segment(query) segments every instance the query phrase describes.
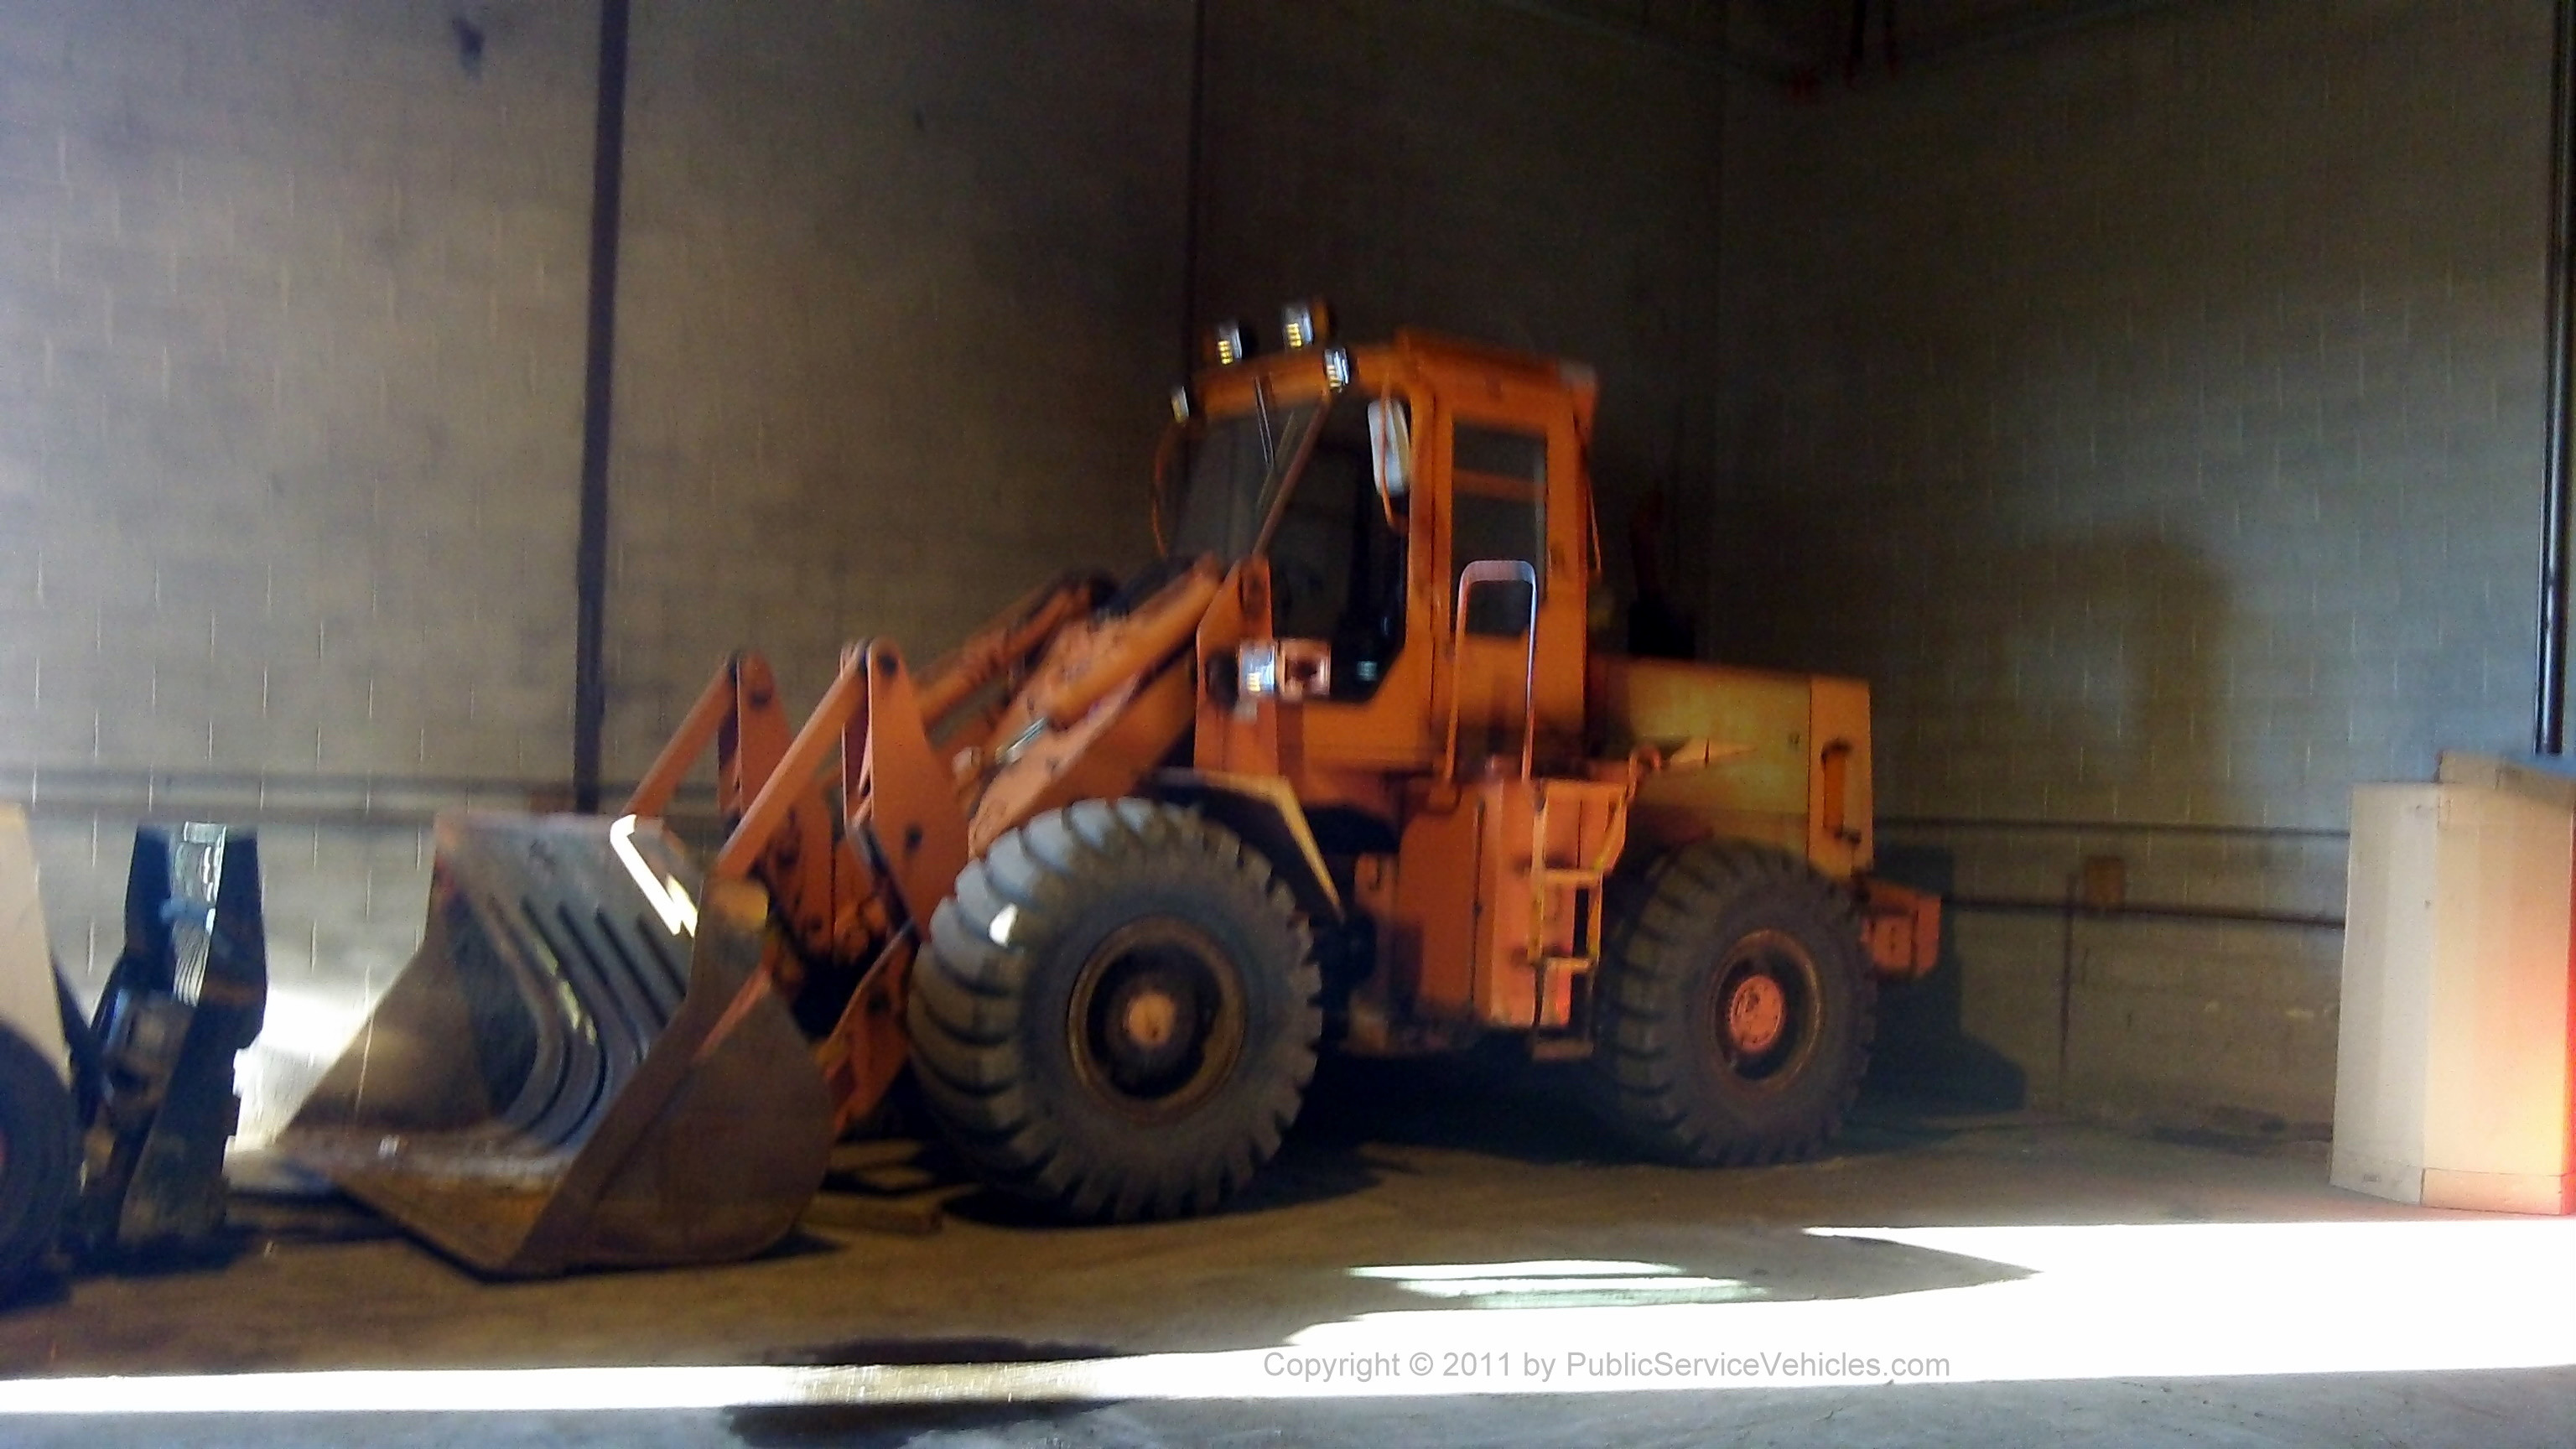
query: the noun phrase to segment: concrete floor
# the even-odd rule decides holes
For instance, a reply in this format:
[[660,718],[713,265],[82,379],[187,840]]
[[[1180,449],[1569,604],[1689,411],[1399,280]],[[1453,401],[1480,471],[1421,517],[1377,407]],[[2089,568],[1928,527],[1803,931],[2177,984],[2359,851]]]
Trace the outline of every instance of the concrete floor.
[[[336,1412],[146,1415],[134,1384],[78,1387],[104,1414],[29,1413],[38,1383],[0,1383],[0,1443],[867,1445],[1770,1443],[2576,1444],[2576,1223],[2486,1220],[2411,1210],[2330,1190],[2314,1145],[2181,1144],[2026,1117],[1951,1118],[1877,1107],[1821,1162],[1757,1171],[1685,1172],[1619,1160],[1581,1118],[1527,1089],[1437,1070],[1376,1068],[1331,1079],[1281,1161],[1239,1209],[1209,1220],[1105,1230],[1045,1227],[968,1196],[927,1236],[852,1229],[857,1199],[827,1195],[796,1240],[763,1260],[731,1267],[493,1286],[345,1215],[248,1210],[272,1229],[211,1270],[85,1279],[0,1317],[0,1370],[17,1379],[289,1372],[246,1386],[254,1407],[313,1407],[319,1370],[776,1365],[788,1387],[708,1390],[687,1371],[655,1373],[516,1413],[366,1413],[385,1404],[475,1405],[484,1380],[369,1389]],[[1714,1377],[1636,1366],[1716,1348],[1752,1354]],[[792,1365],[934,1365],[799,1379]],[[1864,1354],[1938,1360],[1913,1374],[1851,1363]],[[544,1405],[701,1404],[636,1414]],[[819,1390],[863,1403],[791,1404]],[[1358,1383],[1352,1364],[1393,1365]]]

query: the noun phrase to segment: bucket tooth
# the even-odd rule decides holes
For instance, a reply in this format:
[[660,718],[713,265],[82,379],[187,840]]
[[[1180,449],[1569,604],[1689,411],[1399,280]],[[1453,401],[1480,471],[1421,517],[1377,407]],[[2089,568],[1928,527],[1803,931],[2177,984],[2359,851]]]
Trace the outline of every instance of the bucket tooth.
[[279,1148],[468,1266],[493,1276],[541,1276],[580,1267],[673,1265],[741,1259],[784,1237],[821,1182],[831,1129],[831,1104],[808,1045],[759,972],[768,926],[767,895],[749,881],[708,881],[660,827],[626,818],[449,815],[438,820],[428,922],[420,949],[280,1138]]

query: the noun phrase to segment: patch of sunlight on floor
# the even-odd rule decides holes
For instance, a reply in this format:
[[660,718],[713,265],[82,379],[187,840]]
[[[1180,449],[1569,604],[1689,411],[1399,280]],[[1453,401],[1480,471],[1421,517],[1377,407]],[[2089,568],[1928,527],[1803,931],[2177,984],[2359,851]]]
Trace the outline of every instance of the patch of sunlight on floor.
[[1695,1278],[1666,1263],[1572,1260],[1377,1266],[1351,1270],[1439,1303],[1312,1326],[1275,1347],[1068,1362],[821,1368],[713,1367],[283,1373],[201,1377],[37,1379],[0,1383],[0,1413],[561,1411],[817,1404],[1284,1398],[1722,1389],[1743,1387],[2527,1368],[2576,1364],[2576,1319],[2567,1297],[2576,1280],[2576,1219],[2451,1219],[2377,1222],[1909,1228],[1815,1226],[1819,1239],[1868,1240],[1974,1258],[2027,1270],[2012,1280],[1869,1296],[1870,1265],[1852,1265],[1853,1296],[1715,1303],[1655,1297],[1660,1288],[1721,1289],[1732,1280]]

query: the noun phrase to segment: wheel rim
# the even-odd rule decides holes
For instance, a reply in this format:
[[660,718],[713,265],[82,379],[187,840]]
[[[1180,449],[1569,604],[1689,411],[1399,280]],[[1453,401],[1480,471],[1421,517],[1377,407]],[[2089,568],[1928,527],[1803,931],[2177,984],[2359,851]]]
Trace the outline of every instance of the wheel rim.
[[1085,961],[1076,978],[1068,1012],[1069,1050],[1078,1078],[1094,1097],[1138,1121],[1163,1122],[1185,1115],[1226,1082],[1241,1055],[1245,1032],[1244,995],[1234,966],[1210,936],[1177,919],[1151,918],[1126,925],[1105,938]]
[[1725,954],[1710,977],[1708,1028],[1716,1049],[1713,1057],[1727,1076],[1750,1086],[1772,1089],[1795,1079],[1815,1051],[1819,1036],[1822,973],[1812,953],[1789,933],[1765,929],[1747,935]]

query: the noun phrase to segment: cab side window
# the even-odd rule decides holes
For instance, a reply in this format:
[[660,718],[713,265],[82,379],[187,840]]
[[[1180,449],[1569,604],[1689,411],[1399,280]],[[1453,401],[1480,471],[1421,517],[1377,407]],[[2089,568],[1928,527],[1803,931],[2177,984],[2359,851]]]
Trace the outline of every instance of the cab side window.
[[[1544,433],[1462,422],[1454,429],[1452,447],[1454,498],[1451,592],[1468,563],[1489,560],[1525,561],[1542,580],[1545,574],[1545,486],[1547,479],[1547,439]],[[1468,634],[1487,637],[1518,637],[1529,627],[1537,603],[1528,584],[1480,584],[1469,600],[1465,624]]]

